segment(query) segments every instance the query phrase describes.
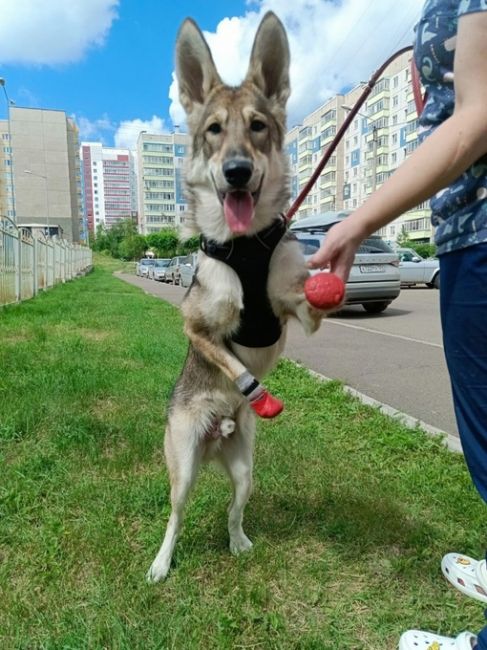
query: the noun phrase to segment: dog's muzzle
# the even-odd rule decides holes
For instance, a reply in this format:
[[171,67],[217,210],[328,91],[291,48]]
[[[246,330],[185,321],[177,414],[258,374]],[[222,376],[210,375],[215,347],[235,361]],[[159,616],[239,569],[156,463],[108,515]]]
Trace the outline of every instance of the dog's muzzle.
[[222,169],[225,179],[233,189],[242,189],[246,188],[253,174],[253,163],[247,159],[241,158],[233,158],[223,163]]

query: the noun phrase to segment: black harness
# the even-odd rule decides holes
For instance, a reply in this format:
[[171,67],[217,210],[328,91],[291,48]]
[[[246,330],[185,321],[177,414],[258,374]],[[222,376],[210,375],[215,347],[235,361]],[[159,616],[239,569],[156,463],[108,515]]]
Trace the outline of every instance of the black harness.
[[246,347],[264,347],[272,345],[280,338],[282,330],[280,321],[273,311],[267,293],[267,285],[270,261],[274,250],[285,234],[287,229],[287,221],[280,215],[268,228],[250,237],[241,236],[224,243],[218,243],[202,236],[200,242],[201,250],[211,258],[224,262],[236,272],[242,285],[244,306],[241,312],[240,324],[236,333],[232,335],[231,340]]

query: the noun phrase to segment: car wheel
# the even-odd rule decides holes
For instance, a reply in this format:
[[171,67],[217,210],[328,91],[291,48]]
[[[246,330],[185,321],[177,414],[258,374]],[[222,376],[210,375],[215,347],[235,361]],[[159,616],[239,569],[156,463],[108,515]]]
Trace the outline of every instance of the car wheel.
[[433,287],[439,290],[440,288],[440,275],[441,274],[437,273],[433,280]]
[[388,301],[376,301],[378,302],[363,303],[362,305],[366,312],[374,314],[382,313],[389,306],[390,302]]

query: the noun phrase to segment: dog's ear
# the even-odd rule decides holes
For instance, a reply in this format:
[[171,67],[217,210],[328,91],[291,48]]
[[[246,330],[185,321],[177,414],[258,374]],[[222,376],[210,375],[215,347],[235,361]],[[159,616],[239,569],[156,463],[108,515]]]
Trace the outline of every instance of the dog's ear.
[[179,87],[179,95],[182,106],[188,114],[192,112],[195,104],[203,104],[209,92],[214,86],[222,83],[215,66],[210,50],[202,33],[194,21],[188,18],[183,22],[178,35],[176,45],[176,71]]
[[290,59],[288,40],[285,30],[281,22],[273,12],[269,11],[265,15],[260,24],[253,45],[247,79],[259,87],[266,97],[277,102],[280,107],[284,108],[290,93],[289,71]]

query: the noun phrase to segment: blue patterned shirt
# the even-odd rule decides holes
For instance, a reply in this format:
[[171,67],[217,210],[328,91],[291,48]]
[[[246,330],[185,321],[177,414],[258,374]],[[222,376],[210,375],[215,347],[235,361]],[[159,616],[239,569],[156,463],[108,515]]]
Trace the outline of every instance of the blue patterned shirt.
[[[453,114],[455,99],[453,85],[453,68],[458,22],[459,17],[468,13],[487,11],[487,0],[427,0],[417,30],[415,48],[415,61],[427,94],[427,102],[419,121],[421,139],[432,133],[435,128]],[[473,164],[465,173],[445,189],[436,194],[431,201],[432,223],[435,228],[435,239],[439,255],[487,241],[487,154]]]

